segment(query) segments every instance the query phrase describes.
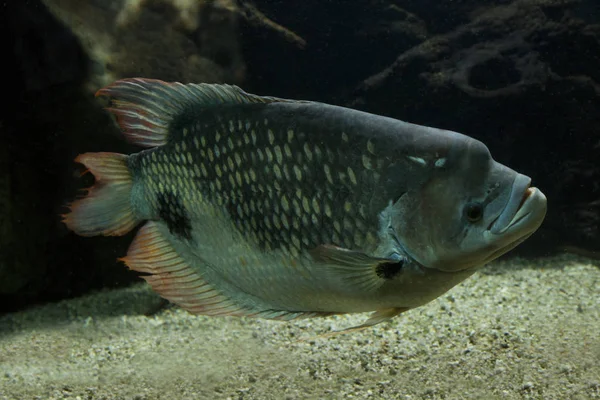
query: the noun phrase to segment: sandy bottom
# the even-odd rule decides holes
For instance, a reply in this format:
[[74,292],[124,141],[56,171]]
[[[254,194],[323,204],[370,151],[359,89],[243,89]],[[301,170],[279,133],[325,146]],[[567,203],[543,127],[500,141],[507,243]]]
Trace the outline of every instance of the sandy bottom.
[[174,307],[159,310],[160,300],[142,284],[123,290],[105,292],[0,317],[0,399],[366,399],[600,399],[600,269],[590,261],[563,256],[535,261],[516,260],[491,265],[434,302],[372,329],[324,339],[315,336],[361,323],[367,314],[318,319],[287,323],[227,317],[215,318],[194,316]]

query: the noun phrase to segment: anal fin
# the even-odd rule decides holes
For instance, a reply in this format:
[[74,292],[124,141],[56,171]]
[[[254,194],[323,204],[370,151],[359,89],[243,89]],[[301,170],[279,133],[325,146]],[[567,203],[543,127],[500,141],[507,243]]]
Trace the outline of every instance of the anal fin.
[[230,297],[205,280],[200,271],[192,266],[178,253],[170,242],[161,231],[157,222],[149,221],[139,230],[130,247],[126,256],[120,259],[132,270],[148,274],[142,277],[159,295],[192,313],[213,316],[243,316],[287,321],[295,319],[328,316],[334,313],[285,310],[259,305],[254,298],[253,302],[248,300],[249,294],[240,292],[238,298],[234,295]]
[[249,314],[247,310],[222,294],[203,279],[202,275],[180,256],[160,231],[156,222],[149,221],[141,228],[130,247],[126,257],[120,259],[130,268],[136,271],[151,274],[142,277],[151,285],[152,289],[164,298],[176,304],[194,314],[215,315],[230,315],[241,316]]

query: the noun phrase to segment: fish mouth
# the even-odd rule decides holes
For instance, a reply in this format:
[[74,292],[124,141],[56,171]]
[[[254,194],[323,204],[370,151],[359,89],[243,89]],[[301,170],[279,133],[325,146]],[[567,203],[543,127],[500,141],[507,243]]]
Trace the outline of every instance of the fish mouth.
[[505,233],[508,229],[516,223],[517,213],[523,219],[523,208],[528,199],[534,194],[536,189],[530,187],[531,182],[531,178],[521,174],[518,174],[515,179],[511,188],[510,196],[504,208],[495,220],[490,225],[488,229],[492,234],[496,235]]
[[[501,240],[507,244],[496,250],[486,258],[485,264],[508,252],[523,242],[533,234],[540,226],[545,216],[547,209],[547,200],[544,194],[538,189],[534,187],[527,187],[517,203],[515,207],[509,202],[502,213],[490,227],[489,232],[495,236],[501,236],[506,238]],[[503,218],[508,218],[503,215],[506,211],[510,212],[510,218],[508,223],[498,223]]]
[[533,233],[541,224],[545,216],[547,208],[547,200],[544,194],[536,187],[528,187],[520,202],[516,212],[508,225],[500,230],[499,234],[517,231],[521,232],[521,236],[524,236]]

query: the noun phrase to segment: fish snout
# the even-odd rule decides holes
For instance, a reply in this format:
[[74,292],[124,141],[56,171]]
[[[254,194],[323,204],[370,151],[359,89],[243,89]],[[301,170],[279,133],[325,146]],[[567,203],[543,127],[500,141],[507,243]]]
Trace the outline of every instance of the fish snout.
[[540,213],[542,218],[545,214],[546,204],[546,199],[543,193],[539,189],[530,186],[532,179],[522,174],[518,174],[513,182],[509,198],[503,209],[497,218],[490,224],[489,231],[495,235],[502,234],[511,228],[515,226],[525,219],[531,220],[530,216],[534,216],[535,222],[539,219]]

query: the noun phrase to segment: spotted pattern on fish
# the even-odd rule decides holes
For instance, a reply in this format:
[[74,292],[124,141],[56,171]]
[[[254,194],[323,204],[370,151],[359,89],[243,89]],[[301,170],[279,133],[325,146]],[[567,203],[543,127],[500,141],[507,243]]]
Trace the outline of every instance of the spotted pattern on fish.
[[[347,165],[349,146],[357,146],[356,142],[351,144],[342,137],[332,146],[309,142],[305,130],[267,128],[268,121],[252,121],[249,117],[232,115],[226,118],[222,115],[215,119],[212,131],[191,119],[180,123],[180,128],[173,130],[168,145],[140,153],[138,162],[145,184],[152,188],[158,182],[158,197],[171,193],[181,199],[182,204],[201,200],[226,210],[237,231],[257,244],[260,249],[267,251],[279,249],[294,257],[322,243],[330,243],[349,248],[376,244],[376,225],[359,211],[359,186],[366,180],[377,180],[376,170],[355,170]],[[364,152],[357,162],[369,156],[367,142],[363,141]],[[226,139],[219,133],[229,131],[233,136]],[[257,135],[258,130],[266,131],[266,135]]]

